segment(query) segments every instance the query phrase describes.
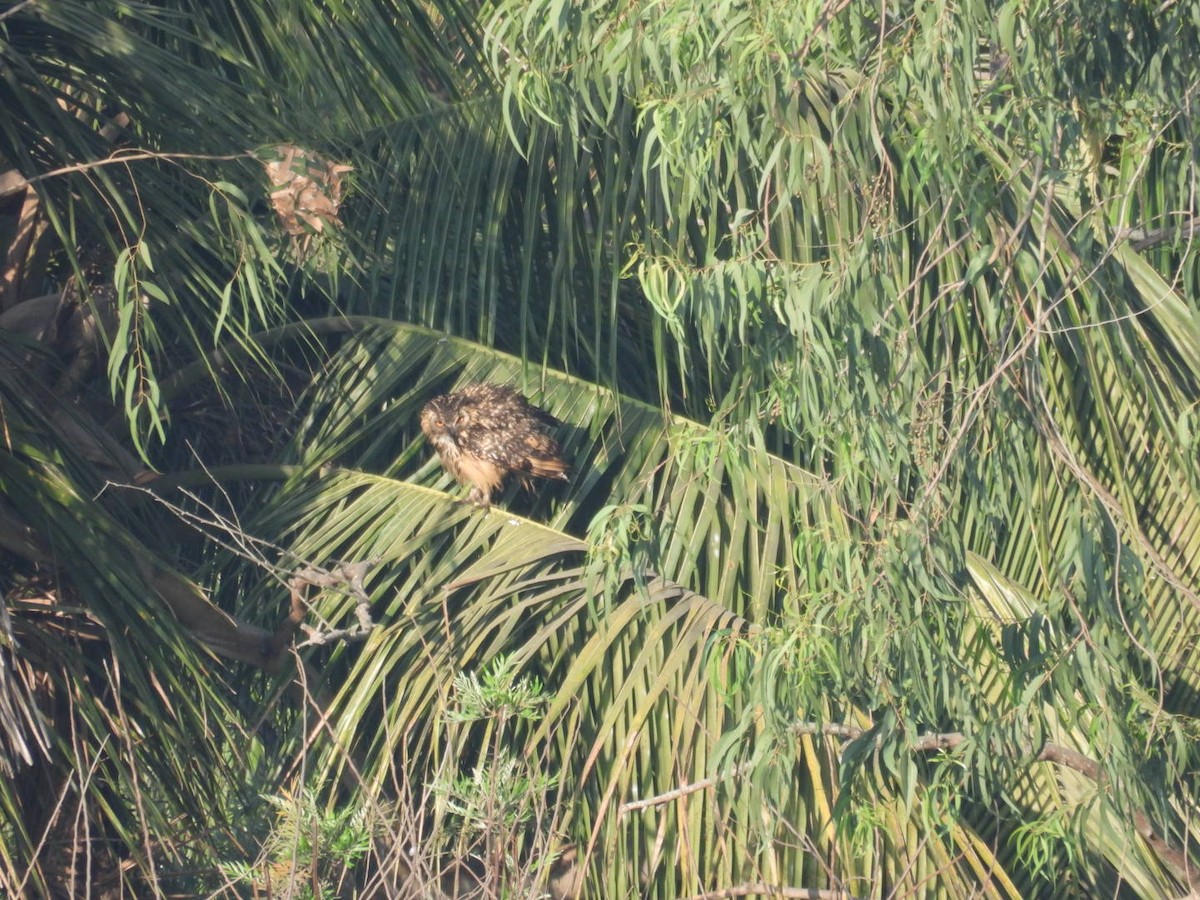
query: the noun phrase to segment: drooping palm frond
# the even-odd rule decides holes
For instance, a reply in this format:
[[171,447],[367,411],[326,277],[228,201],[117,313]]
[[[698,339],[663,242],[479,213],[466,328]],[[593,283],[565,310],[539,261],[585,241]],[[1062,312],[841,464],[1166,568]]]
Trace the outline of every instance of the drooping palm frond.
[[[354,278],[336,284],[346,311],[399,317],[439,331],[387,324],[350,338],[311,397],[307,419],[264,490],[261,469],[189,474],[244,477],[228,499],[254,534],[279,545],[276,576],[305,561],[379,558],[369,585],[379,626],[359,645],[309,650],[332,697],[332,743],[316,740],[318,779],[361,763],[369,786],[482,761],[478,729],[453,734],[439,718],[453,676],[504,648],[558,690],[545,722],[516,739],[570,771],[570,828],[588,840],[597,893],[666,895],[821,884],[861,893],[1111,893],[1120,885],[1152,897],[1175,879],[1117,817],[1145,809],[1177,847],[1189,826],[1192,690],[1195,338],[1196,254],[1188,241],[1197,145],[1190,116],[1196,27],[1185,4],[902,4],[885,9],[770,0],[747,7],[518,3],[476,8],[278,1],[253,5],[26,4],[26,32],[56,48],[41,59],[18,40],[0,50],[30,84],[67,85],[85,67],[106,75],[95,91],[62,89],[63,107],[32,88],[4,135],[27,176],[78,165],[45,193],[65,237],[71,213],[121,261],[122,287],[110,372],[134,408],[157,411],[156,375],[225,336],[237,346],[210,359],[253,386],[246,355],[303,383],[322,352],[314,341],[303,360],[265,353],[254,332],[290,314],[249,168],[144,160],[144,173],[95,166],[101,113],[130,110],[139,148],[179,151],[149,120],[159,93],[198,68],[189,90],[160,100],[189,151],[228,155],[299,132],[353,161],[361,189],[344,216]],[[471,514],[432,489],[450,485],[417,437],[414,415],[429,395],[476,378],[514,382],[569,423],[574,481],[531,500],[513,490],[501,502],[525,515]],[[172,539],[164,552],[220,587],[223,603],[274,626],[284,590],[206,541]],[[1029,758],[1047,734],[1090,752],[1110,775],[1104,791]],[[111,532],[153,545],[163,519],[123,511]],[[965,740],[936,760],[913,748],[923,734],[960,728]],[[358,612],[351,598],[331,592],[314,600],[314,613],[341,624]],[[1061,825],[1090,791],[1104,797],[1074,835]],[[132,79],[123,63],[145,59],[169,77]],[[189,456],[181,439],[158,462],[176,469]],[[80,468],[69,481],[81,499],[96,477]],[[293,736],[281,766],[310,763]],[[291,298],[325,311],[327,300],[296,290]],[[28,487],[26,513],[54,497]],[[204,356],[169,388],[191,386]]]
[[[1192,758],[1175,719],[1151,748],[1123,716],[1167,722],[1165,696],[1143,702],[1184,670],[1191,645],[1176,630],[1189,595],[1194,440],[1169,446],[1171,433],[1194,401],[1195,256],[1186,227],[1162,228],[1157,273],[1124,242],[1130,234],[1192,204],[1187,184],[1196,171],[1195,122],[1177,103],[1196,89],[1197,69],[1180,52],[1196,23],[1176,12],[1151,25],[1145,6],[1078,9],[1101,34],[1127,33],[1130,41],[1101,52],[1048,4],[998,11],[984,4],[944,5],[929,17],[907,7],[885,12],[765,2],[728,22],[676,4],[637,7],[616,23],[589,4],[561,17],[551,4],[499,8],[488,33],[495,63],[510,74],[513,119],[579,120],[613,138],[645,176],[643,239],[625,261],[683,349],[706,362],[748,428],[779,415],[781,452],[827,474],[833,496],[855,526],[850,541],[810,539],[803,525],[793,535],[793,551],[816,560],[812,589],[829,600],[846,664],[825,685],[835,694],[893,714],[900,745],[948,720],[1019,755],[1044,727],[1096,706],[1092,752],[1128,790],[1118,802],[1147,808],[1160,767],[1186,772]],[[990,680],[1029,685],[1007,658],[976,676],[960,583],[971,550],[1011,571],[1062,629],[1040,665],[1054,699],[1029,722],[990,700]],[[1121,867],[1118,841],[1076,857],[1096,885],[1110,881],[1099,855]],[[1134,603],[1150,570],[1156,572],[1145,623]],[[968,760],[983,785],[995,782],[985,754]],[[1157,827],[1174,831],[1174,814],[1160,806]],[[1142,869],[1135,878],[1146,891],[1162,883]],[[1158,433],[1162,452],[1135,453]],[[1176,780],[1177,797],[1187,806],[1188,784]],[[811,692],[813,679],[790,677]]]
[[[562,773],[566,824],[588,846],[596,877],[628,894],[645,878],[672,897],[699,891],[716,880],[755,881],[764,865],[801,883],[846,884],[855,878],[902,879],[913,850],[884,849],[859,861],[849,843],[838,853],[829,818],[841,773],[812,739],[776,778],[799,779],[802,789],[785,797],[760,783],[746,790],[729,770],[739,767],[753,732],[729,730],[753,709],[733,686],[741,679],[733,646],[788,616],[813,615],[815,600],[805,585],[813,573],[799,569],[789,531],[800,520],[845,542],[850,532],[824,481],[764,452],[719,419],[713,426],[690,422],[549,370],[530,372],[515,358],[422,327],[351,318],[341,324],[355,329],[307,399],[309,412],[292,445],[297,474],[242,521],[249,534],[272,535],[286,565],[371,560],[367,584],[375,627],[363,644],[311,649],[329,695],[329,740],[316,740],[308,765],[327,785],[361,777],[363,789],[386,795],[398,780],[418,788],[483,763],[481,746],[452,737],[445,720],[455,677],[504,653],[541,678],[553,694],[541,725],[524,733],[525,753]],[[563,443],[574,464],[571,484],[530,499],[511,489],[489,513],[454,502],[455,488],[418,436],[416,415],[429,396],[479,380],[514,384],[564,422]],[[973,865],[998,866],[969,829],[956,828],[946,842],[928,832],[929,866],[952,859],[957,844],[974,847],[958,878],[969,884]],[[796,833],[820,835],[819,846],[785,838],[764,858],[754,850],[766,800]],[[313,600],[310,625],[343,628],[357,617],[353,598],[333,590]],[[283,594],[272,579],[245,597],[243,613],[275,622]],[[791,714],[864,716],[852,706],[821,706]],[[719,845],[724,823],[737,822],[737,838],[721,852],[699,851]],[[822,874],[814,865],[819,852],[836,852],[840,865]],[[624,803],[661,796],[640,813]],[[668,793],[682,786],[688,799],[675,804]],[[247,584],[227,562],[225,579]],[[687,787],[717,777],[706,790]]]
[[[147,481],[148,432],[163,435],[168,413],[158,400],[159,377],[225,340],[257,364],[242,368],[251,383],[267,362],[248,335],[289,315],[279,236],[268,209],[262,164],[247,152],[287,133],[258,73],[229,33],[207,27],[221,12],[211,4],[67,3],[11,3],[0,15],[3,120],[0,124],[0,308],[4,577],[6,685],[24,681],[25,691],[6,693],[20,708],[4,724],[29,723],[3,746],[25,750],[2,793],[3,887],[15,896],[92,892],[152,884],[186,859],[208,862],[231,821],[230,813],[258,790],[242,779],[249,769],[244,728],[221,667],[204,647],[261,664],[264,632],[235,621],[183,572],[197,556],[187,531],[142,493],[106,488],[106,482]],[[281,16],[272,37],[259,44],[279,46],[288,16]]]
[[392,317],[467,338],[650,401],[661,386],[644,361],[661,352],[662,328],[622,279],[613,250],[635,237],[625,210],[597,182],[596,158],[567,142],[559,131],[535,123],[513,135],[504,127],[502,95],[488,92],[379,129],[355,147],[361,194],[348,213],[365,273],[342,293],[347,313]]
[[[155,879],[158,867],[182,862],[179,844],[159,837],[172,834],[182,820],[198,831],[226,827],[230,808],[239,802],[243,741],[222,669],[195,638],[206,629],[194,613],[203,606],[215,625],[209,636],[218,638],[222,623],[235,624],[145,543],[137,528],[128,527],[123,499],[104,493],[103,470],[83,454],[104,446],[102,431],[79,412],[73,429],[57,436],[45,427],[54,415],[70,417],[71,411],[39,397],[37,384],[22,373],[38,368],[40,349],[5,336],[0,345],[5,375],[0,380],[5,442],[0,458],[3,524],[0,540],[5,552],[5,677],[29,686],[20,701],[24,718],[42,733],[20,760],[6,755],[2,797],[6,851],[0,881],[13,896],[84,891],[89,884],[118,886],[125,878]],[[3,745],[9,749],[20,736],[8,733]],[[131,853],[133,866],[121,863]]]
[[61,284],[75,272],[85,306],[95,291],[116,287],[101,333],[112,392],[134,416],[134,436],[163,431],[163,411],[156,402],[156,379],[167,354],[190,354],[226,329],[245,343],[247,332],[275,321],[281,306],[279,265],[268,245],[273,239],[251,212],[261,174],[248,152],[274,136],[272,120],[250,110],[253,75],[220,36],[206,31],[199,9],[68,2],[24,5],[7,18],[2,60],[10,76],[1,90],[8,114],[0,130],[0,161],[9,180],[5,191],[36,195],[35,216],[50,227],[22,257],[7,247],[6,281],[19,274],[34,288],[7,304],[52,290],[49,283],[39,292],[32,281],[49,276]]
[[[1097,858],[1087,865],[1088,876],[1096,885],[1109,883],[1111,879],[1100,864],[1101,857],[1143,896],[1175,893],[1175,883],[1186,875],[1169,865],[1175,860],[1153,855],[1118,818],[1120,814],[1105,802],[1104,786],[1068,767],[1047,765],[1030,767],[1025,784],[1014,794],[1017,802],[1052,822],[1073,818],[1090,846],[1098,849]],[[1042,612],[1047,605],[979,556],[970,556],[969,567],[981,604],[981,626],[991,631],[988,667],[998,674],[1008,671],[1013,662],[1038,671],[1042,656],[1053,656],[1056,628]],[[1093,751],[1091,733],[1096,721],[1082,708],[1087,694],[1060,691],[1045,710],[1049,727],[1040,740],[1071,748],[1084,756]],[[1165,811],[1151,800],[1144,809],[1126,810],[1126,815],[1136,821],[1136,831],[1144,838],[1162,840],[1165,832],[1176,847],[1186,846],[1187,838],[1175,832],[1179,822],[1186,822],[1187,816],[1179,807]],[[1002,677],[994,680],[993,696],[998,704],[1008,703],[1009,686]],[[1156,813],[1156,822],[1169,822],[1171,827],[1154,826],[1146,816],[1146,808]],[[1027,890],[1035,886],[1031,879],[1023,885]],[[1098,763],[1102,770],[1107,763],[1101,758]]]

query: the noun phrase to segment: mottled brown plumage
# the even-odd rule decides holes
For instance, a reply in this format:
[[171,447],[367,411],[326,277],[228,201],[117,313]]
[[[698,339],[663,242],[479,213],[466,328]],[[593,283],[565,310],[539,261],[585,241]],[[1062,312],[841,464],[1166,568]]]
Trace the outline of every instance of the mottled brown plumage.
[[561,424],[555,417],[531,403],[518,391],[501,385],[478,382],[453,393],[436,397],[425,406],[420,415],[420,427],[438,453],[443,466],[461,483],[472,485],[468,500],[485,508],[489,506],[492,494],[503,482],[509,472],[516,472],[528,485],[530,476],[567,480],[569,468],[561,456],[561,449],[548,430]]

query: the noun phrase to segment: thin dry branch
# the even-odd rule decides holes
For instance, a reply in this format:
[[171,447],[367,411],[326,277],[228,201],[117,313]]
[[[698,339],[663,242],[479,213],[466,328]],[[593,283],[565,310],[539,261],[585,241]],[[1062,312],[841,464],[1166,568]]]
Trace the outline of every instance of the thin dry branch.
[[856,900],[855,896],[842,890],[774,886],[760,883],[743,885],[691,895],[685,900],[723,900],[727,898],[758,896],[788,900]]
[[[130,561],[153,592],[192,635],[212,651],[222,656],[250,663],[274,671],[280,664],[280,660],[264,658],[263,648],[268,645],[270,634],[262,629],[237,619],[215,605],[198,585],[176,572],[143,548],[130,544]],[[35,564],[59,566],[60,562],[50,544],[13,511],[0,503],[0,547]]]
[[1135,228],[1119,236],[1128,238],[1131,247],[1136,251],[1145,250],[1167,241],[1179,238],[1189,241],[1200,233],[1200,217],[1193,216],[1182,222],[1150,230]]
[[[247,659],[245,647],[231,648],[227,643],[213,644],[210,639],[198,634],[211,647],[219,653],[253,663],[273,672],[279,670],[285,662],[285,652],[297,631],[303,631],[307,638],[300,646],[322,645],[338,640],[349,642],[363,642],[376,625],[370,614],[370,600],[363,583],[364,576],[377,561],[369,560],[355,563],[341,563],[330,571],[309,565],[293,572],[286,581],[291,597],[289,612],[273,633],[261,630],[256,646]],[[227,516],[195,494],[183,491],[204,513],[197,513],[170,502],[149,487],[109,482],[106,487],[133,491],[149,497],[169,510],[183,523],[198,530],[210,540],[246,559],[283,581],[283,570],[269,561],[266,555],[268,551],[284,556],[290,555],[286,550],[254,537],[244,531],[235,513]],[[355,598],[357,623],[347,628],[320,630],[303,624],[309,608],[305,592],[308,587],[342,590]],[[232,509],[233,505],[218,481],[201,462],[201,467],[225,497],[227,505]],[[0,540],[5,536],[0,528]]]
[[37,0],[23,0],[3,12],[0,12],[0,22],[14,15],[26,7],[30,6],[39,1]]
[[[1200,893],[1200,874],[1192,864],[1184,851],[1171,845],[1155,831],[1148,817],[1142,811],[1133,811],[1132,822],[1135,830],[1164,862],[1185,882],[1193,893]],[[1072,770],[1094,781],[1099,788],[1103,788],[1108,780],[1098,762],[1071,748],[1055,743],[1046,743],[1034,759],[1041,762],[1051,762]],[[953,749],[968,740],[964,734],[957,732],[923,734],[909,745],[914,752],[926,752]],[[822,724],[803,722],[793,726],[794,733],[832,736],[849,739],[856,739],[866,733],[864,729],[837,723]]]
[[1158,574],[1172,586],[1198,610],[1200,610],[1200,594],[1176,574],[1169,562],[1154,546],[1142,528],[1138,520],[1126,514],[1118,498],[1113,494],[1079,461],[1052,424],[1053,420],[1046,397],[1039,392],[1038,398],[1045,414],[1045,419],[1035,416],[1035,425],[1043,436],[1048,447],[1083,485],[1089,488],[1096,499],[1109,514],[1114,527],[1123,532],[1141,551]]
[[[370,613],[370,599],[363,583],[364,576],[377,561],[369,560],[355,563],[341,563],[331,571],[309,566],[295,573],[288,582],[291,593],[291,608],[289,614],[273,637],[271,643],[272,653],[281,652],[297,630],[303,630],[307,639],[302,645],[323,645],[338,640],[350,643],[364,641],[376,625]],[[306,592],[307,587],[342,590],[354,598],[357,623],[346,628],[319,630],[303,624],[303,619],[308,607]]]
[[619,814],[623,815],[627,813],[665,804],[686,795],[704,790],[715,786],[726,780],[736,777],[751,768],[751,764],[746,763],[735,766],[726,772],[716,776],[699,780],[664,793],[640,800],[624,803],[619,808]]
[[189,160],[208,161],[232,161],[254,157],[249,151],[232,154],[217,154],[171,153],[131,150],[118,150],[106,158],[58,168],[27,179],[28,185],[70,173],[88,171],[93,169],[111,165],[121,165],[136,161],[152,160],[179,161]]
[[[1164,863],[1182,879],[1193,893],[1200,895],[1200,875],[1184,851],[1173,846],[1156,832],[1147,816],[1140,811],[1134,811],[1132,817],[1133,827]],[[1098,762],[1071,748],[1055,743],[1046,743],[1033,760],[1039,762],[1050,762],[1072,770],[1092,780],[1100,789],[1106,785],[1107,778]],[[652,797],[623,804],[619,810],[622,814],[665,804],[687,795],[713,787],[750,769],[750,764],[741,764],[720,775],[700,780]],[[807,893],[802,891],[815,889],[780,888],[763,885],[748,885],[694,896],[688,900],[757,895],[788,897],[836,897],[845,900],[851,896],[839,891]],[[795,735],[817,735],[848,740],[858,739],[867,733],[866,729],[841,723],[798,722],[791,729]],[[969,739],[960,731],[920,735],[908,746],[913,753],[953,750]]]

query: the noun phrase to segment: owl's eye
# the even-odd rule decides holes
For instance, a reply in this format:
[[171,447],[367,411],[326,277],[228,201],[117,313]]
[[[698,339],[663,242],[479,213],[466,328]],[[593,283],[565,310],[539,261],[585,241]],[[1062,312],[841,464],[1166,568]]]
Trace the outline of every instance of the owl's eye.
[[442,419],[437,419],[434,424],[438,427],[443,427],[445,423]]

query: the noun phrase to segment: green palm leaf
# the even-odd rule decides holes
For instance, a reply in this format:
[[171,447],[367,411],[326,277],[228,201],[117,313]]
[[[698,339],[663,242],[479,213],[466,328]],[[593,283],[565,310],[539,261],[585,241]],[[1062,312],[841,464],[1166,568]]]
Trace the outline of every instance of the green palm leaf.
[[[514,358],[423,328],[379,321],[347,320],[362,330],[350,337],[315,387],[293,451],[302,468],[245,527],[253,534],[275,534],[288,559],[329,565],[336,560],[372,560],[367,586],[377,626],[364,644],[317,652],[330,693],[330,743],[319,743],[318,770],[331,782],[356,774],[373,793],[401,780],[418,786],[480,763],[447,733],[444,718],[454,699],[448,688],[460,672],[478,669],[498,654],[510,655],[550,686],[552,697],[542,724],[523,736],[526,755],[550,760],[570,798],[565,821],[607,863],[606,883],[640,870],[664,885],[684,858],[646,853],[647,822],[708,847],[732,809],[755,829],[763,799],[788,796],[781,786],[695,794],[688,807],[632,816],[618,809],[625,801],[664,793],[723,771],[739,757],[727,731],[741,716],[743,702],[720,688],[733,677],[723,646],[772,622],[804,585],[785,531],[801,515],[832,533],[847,531],[823,481],[757,449],[731,429],[663,417],[661,411],[550,371],[530,373]],[[516,384],[566,423],[565,447],[574,460],[573,478],[565,490],[528,498],[509,490],[501,502],[524,511],[477,511],[453,501],[457,491],[417,436],[416,415],[434,393],[479,380]],[[838,795],[838,772],[810,741],[796,763],[818,782],[787,801],[788,818],[819,834],[829,827],[829,806],[814,799]],[[696,861],[680,891],[698,891],[720,872],[751,877],[752,854],[731,848],[730,853]],[[313,604],[314,618],[332,628],[354,616],[352,599],[332,592]],[[268,585],[247,597],[246,607],[271,617],[277,590]],[[774,865],[805,879],[805,865],[782,851]],[[889,850],[877,859],[886,868],[905,865]]]

